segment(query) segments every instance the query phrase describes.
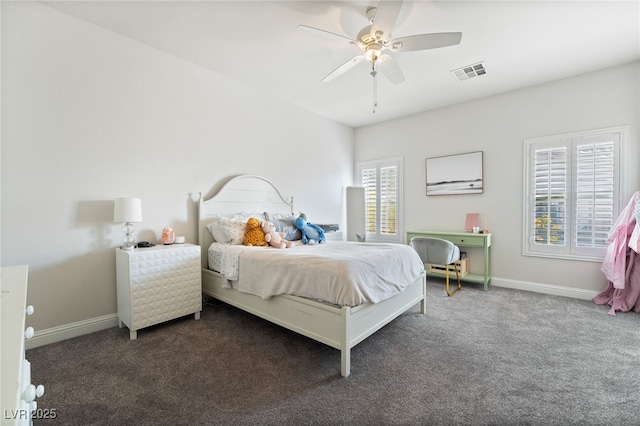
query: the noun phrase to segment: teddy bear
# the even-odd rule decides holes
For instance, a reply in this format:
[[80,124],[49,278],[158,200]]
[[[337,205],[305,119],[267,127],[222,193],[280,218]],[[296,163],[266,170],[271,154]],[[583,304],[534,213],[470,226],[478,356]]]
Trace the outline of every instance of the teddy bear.
[[265,238],[266,242],[273,247],[278,248],[289,248],[293,246],[293,242],[289,241],[284,238],[286,234],[283,232],[276,232],[274,222],[266,221],[261,223],[262,229],[265,234]]
[[244,246],[263,246],[268,247],[269,245],[265,239],[265,234],[261,227],[261,223],[259,219],[255,218],[248,218],[246,225],[246,232],[244,238]]
[[302,240],[303,244],[307,244],[314,245],[312,244],[322,243],[326,241],[324,230],[317,225],[307,222],[302,214],[294,220],[294,226],[301,230],[302,236]]

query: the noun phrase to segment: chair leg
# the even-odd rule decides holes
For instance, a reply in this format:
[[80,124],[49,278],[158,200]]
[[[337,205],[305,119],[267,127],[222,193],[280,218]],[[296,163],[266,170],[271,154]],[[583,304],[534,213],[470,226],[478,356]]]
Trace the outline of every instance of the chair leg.
[[446,284],[445,286],[446,292],[448,296],[451,296],[449,289],[449,271],[448,266],[445,265]]
[[446,292],[448,296],[452,296],[458,291],[461,289],[461,283],[458,269],[458,265],[454,262],[453,264],[458,284],[457,288],[452,292],[450,292],[449,279],[449,270],[447,266],[446,270]]

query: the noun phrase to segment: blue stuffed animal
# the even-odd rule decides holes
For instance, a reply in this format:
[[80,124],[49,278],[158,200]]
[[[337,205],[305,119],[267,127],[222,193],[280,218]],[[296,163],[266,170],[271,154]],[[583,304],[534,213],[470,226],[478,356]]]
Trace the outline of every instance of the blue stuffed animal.
[[322,243],[326,241],[324,230],[315,224],[309,223],[301,216],[294,219],[294,226],[300,230],[302,234],[302,243],[307,244],[313,245],[318,243]]

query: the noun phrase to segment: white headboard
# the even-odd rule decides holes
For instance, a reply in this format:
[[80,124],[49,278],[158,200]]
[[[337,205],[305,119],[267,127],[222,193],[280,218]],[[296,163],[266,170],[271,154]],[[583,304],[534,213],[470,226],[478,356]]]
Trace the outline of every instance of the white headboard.
[[206,201],[200,193],[198,224],[198,243],[201,247],[202,259],[202,268],[208,268],[207,250],[213,240],[206,226],[216,217],[241,213],[267,212],[293,214],[293,197],[287,202],[275,185],[269,180],[263,177],[255,175],[239,175],[226,182],[216,194]]

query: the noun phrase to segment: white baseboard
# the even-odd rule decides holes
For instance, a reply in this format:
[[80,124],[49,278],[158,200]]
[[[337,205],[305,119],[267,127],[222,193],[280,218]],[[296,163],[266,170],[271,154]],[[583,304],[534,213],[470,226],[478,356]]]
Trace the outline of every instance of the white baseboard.
[[591,300],[600,292],[590,290],[539,283],[505,279],[493,277],[491,277],[491,286],[510,288],[520,290],[547,294],[585,300]]
[[25,341],[25,349],[31,349],[53,343],[80,336],[113,327],[118,326],[118,317],[116,313],[103,316],[42,330],[35,332],[34,337]]

